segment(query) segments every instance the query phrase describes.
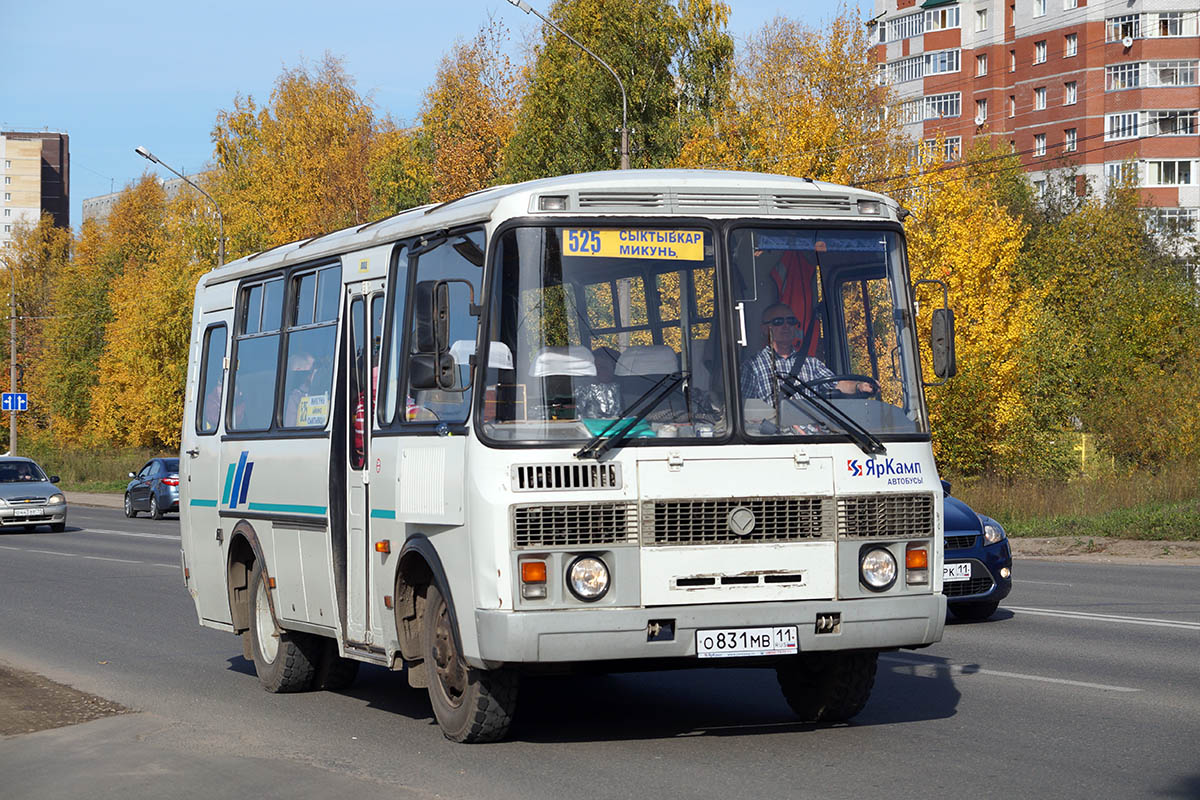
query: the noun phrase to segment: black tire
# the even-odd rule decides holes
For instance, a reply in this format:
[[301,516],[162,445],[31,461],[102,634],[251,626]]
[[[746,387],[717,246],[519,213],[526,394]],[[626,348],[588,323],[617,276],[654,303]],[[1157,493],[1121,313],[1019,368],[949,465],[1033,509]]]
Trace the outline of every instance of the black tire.
[[997,610],[999,606],[999,600],[974,603],[950,605],[950,612],[958,619],[974,621],[982,621],[991,617]]
[[156,520],[161,520],[163,517],[163,513],[158,503],[156,494],[152,493],[150,497],[149,513],[152,518]]
[[249,629],[255,670],[264,688],[273,693],[300,692],[312,688],[320,653],[321,642],[319,638],[305,634],[280,630],[273,620],[267,600],[266,577],[260,565],[256,563],[252,572],[249,585],[250,597]]
[[477,743],[497,741],[506,735],[516,708],[520,676],[510,670],[483,670],[472,667],[464,661],[458,649],[448,606],[437,587],[430,586],[425,589],[425,611],[422,627],[422,652],[428,676],[428,690],[435,717],[446,738],[458,743]]
[[132,499],[127,491],[124,496],[124,513],[127,518],[134,518],[137,516],[138,512],[134,509]]
[[51,523],[49,527],[52,532],[56,533],[60,533],[65,532],[66,526],[65,520],[64,522],[55,523]]
[[324,640],[323,655],[314,683],[314,688],[319,690],[336,691],[347,689],[355,683],[361,662],[351,659],[344,658],[339,655],[336,641],[329,639]]
[[830,723],[847,721],[860,712],[869,698],[876,674],[878,652],[839,653],[838,652],[801,654],[785,665],[777,667],[777,678],[786,700],[795,713],[804,721]]

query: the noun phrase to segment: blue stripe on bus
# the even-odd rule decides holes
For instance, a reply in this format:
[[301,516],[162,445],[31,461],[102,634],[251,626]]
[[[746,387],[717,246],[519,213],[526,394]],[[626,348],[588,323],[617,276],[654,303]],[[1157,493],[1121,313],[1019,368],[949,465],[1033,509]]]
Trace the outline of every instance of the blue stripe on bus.
[[388,519],[392,520],[396,519],[396,513],[394,510],[378,509],[373,509],[370,514],[370,517],[376,519]]
[[202,507],[217,507],[218,503],[215,499],[210,500],[208,499],[200,499],[192,498],[189,502],[189,506]]
[[248,451],[241,452],[237,465],[230,502],[230,509],[237,508],[238,502],[237,497],[240,491],[243,474],[248,456]]
[[246,464],[246,468],[242,478],[241,489],[238,502],[244,504],[246,501],[252,473],[254,465],[254,462],[250,462]]
[[284,513],[296,513],[318,515],[325,515],[327,507],[323,506],[298,505],[294,504],[281,504],[252,502],[248,504],[248,509],[252,511],[258,511]]
[[221,504],[225,505],[229,503],[234,477],[236,464],[230,463],[228,467],[224,490]]

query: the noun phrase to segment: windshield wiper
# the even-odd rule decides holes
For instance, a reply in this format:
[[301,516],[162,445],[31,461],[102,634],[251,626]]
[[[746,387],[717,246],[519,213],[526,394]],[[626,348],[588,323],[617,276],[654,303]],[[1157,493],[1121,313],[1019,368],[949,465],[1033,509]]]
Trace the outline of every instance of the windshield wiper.
[[810,406],[821,412],[829,419],[843,427],[846,433],[866,455],[886,455],[886,446],[868,430],[836,407],[830,400],[819,393],[803,380],[788,373],[780,372],[777,376],[791,401],[798,396],[807,401]]
[[[633,430],[658,404],[664,398],[689,376],[689,372],[681,371],[664,376],[630,405],[628,411],[632,412],[640,408],[639,412],[631,417],[621,417],[612,421],[573,455],[578,458],[592,457],[599,460],[602,455],[625,440]],[[621,429],[609,436],[610,431],[622,425]]]

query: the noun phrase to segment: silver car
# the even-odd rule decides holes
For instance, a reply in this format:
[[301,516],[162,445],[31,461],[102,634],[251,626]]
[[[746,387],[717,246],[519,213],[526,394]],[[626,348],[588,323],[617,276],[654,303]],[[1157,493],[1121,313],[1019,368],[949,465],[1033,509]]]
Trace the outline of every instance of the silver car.
[[3,456],[0,460],[0,528],[22,527],[27,531],[31,531],[39,525],[48,525],[53,532],[65,531],[67,514],[67,503],[64,495],[55,485],[59,480],[58,476],[48,477],[37,463],[27,457]]

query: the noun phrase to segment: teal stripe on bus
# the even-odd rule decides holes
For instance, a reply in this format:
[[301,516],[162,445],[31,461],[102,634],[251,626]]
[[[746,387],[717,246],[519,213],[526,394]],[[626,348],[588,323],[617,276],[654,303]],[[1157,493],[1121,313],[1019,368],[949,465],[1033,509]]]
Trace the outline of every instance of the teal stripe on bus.
[[283,513],[293,513],[317,515],[325,515],[327,507],[323,506],[317,506],[290,504],[260,503],[252,502],[248,504],[249,511],[257,511]]
[[396,513],[394,510],[378,509],[373,509],[370,514],[370,517],[376,519],[388,519],[392,520],[396,519]]
[[221,503],[223,505],[228,505],[230,498],[235,471],[236,466],[236,462],[231,462],[228,467],[225,485]]
[[192,498],[189,502],[189,506],[204,507],[217,507],[218,503],[215,499],[210,500],[208,499],[200,499]]

